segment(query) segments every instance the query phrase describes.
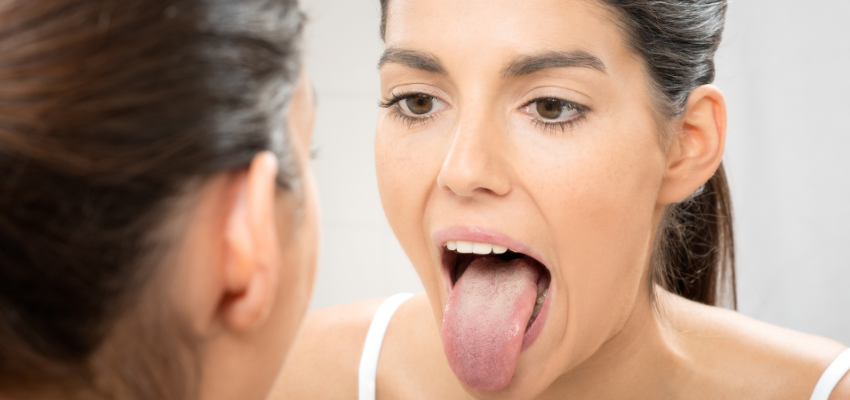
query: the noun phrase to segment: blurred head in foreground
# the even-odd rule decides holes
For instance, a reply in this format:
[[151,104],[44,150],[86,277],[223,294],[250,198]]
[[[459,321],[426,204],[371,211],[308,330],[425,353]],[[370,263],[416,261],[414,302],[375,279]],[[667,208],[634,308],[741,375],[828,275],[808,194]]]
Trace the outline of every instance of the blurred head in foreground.
[[303,19],[295,0],[9,0],[0,5],[0,319],[0,398],[260,399],[268,393],[306,309],[314,275],[317,240],[317,210],[308,156],[314,111],[312,94],[301,72],[297,47]]

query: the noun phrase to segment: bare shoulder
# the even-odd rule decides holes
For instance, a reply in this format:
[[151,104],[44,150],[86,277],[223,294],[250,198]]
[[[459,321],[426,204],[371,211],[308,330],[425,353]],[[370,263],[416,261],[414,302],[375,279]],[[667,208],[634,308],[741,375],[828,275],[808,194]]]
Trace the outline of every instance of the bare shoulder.
[[843,377],[843,378],[838,384],[833,391],[828,400],[843,400],[850,399],[850,372]]
[[[735,390],[740,391],[755,387],[767,398],[809,398],[820,376],[832,362],[847,346],[833,340],[776,326],[753,319],[731,310],[699,304],[668,294],[673,297],[666,300],[672,315],[671,321],[674,329],[682,334],[697,354],[701,354],[708,364],[722,367],[727,376],[717,378],[726,382],[734,382]],[[836,392],[841,399],[850,397],[844,394],[850,387],[850,380],[845,378]],[[775,388],[776,393],[770,394],[765,392],[764,388]]]
[[360,356],[367,333],[373,317],[385,298],[367,300],[320,309],[309,313],[293,346],[279,378],[272,399],[276,400],[293,399],[317,399],[321,398],[350,399],[357,399],[357,376]]

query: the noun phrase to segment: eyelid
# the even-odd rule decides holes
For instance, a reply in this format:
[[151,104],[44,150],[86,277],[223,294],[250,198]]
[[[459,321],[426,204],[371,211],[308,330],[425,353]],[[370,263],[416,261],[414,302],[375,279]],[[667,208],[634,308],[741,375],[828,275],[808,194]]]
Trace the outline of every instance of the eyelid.
[[547,120],[534,115],[527,111],[525,112],[528,116],[532,124],[536,127],[542,125],[543,131],[551,130],[553,134],[557,128],[563,133],[572,128],[580,122],[586,119],[586,114],[590,111],[589,107],[567,100],[554,96],[542,96],[532,99],[519,108],[519,110],[528,108],[530,111],[530,106],[538,101],[547,100],[557,100],[562,102],[569,106],[576,111],[574,116],[565,120]]
[[535,84],[525,91],[518,97],[519,103],[523,106],[540,99],[558,99],[564,101],[590,109],[594,102],[592,98],[583,92],[560,84],[547,81],[546,83]]
[[388,97],[384,97],[381,103],[382,107],[393,101],[397,102],[416,95],[425,95],[439,100],[448,105],[450,103],[444,99],[448,97],[441,91],[434,89],[429,85],[419,84],[414,85],[405,85],[404,87],[391,89],[388,94]]
[[420,119],[427,118],[435,115],[447,109],[451,108],[450,104],[440,96],[433,94],[428,91],[422,90],[408,89],[396,93],[390,92],[390,98],[384,98],[379,103],[379,107],[386,108],[401,108],[401,101],[417,96],[426,96],[431,98],[443,106],[442,109],[418,116],[410,115],[409,118]]
[[[424,91],[411,90],[393,94],[391,93],[391,99],[383,99],[379,104],[380,107],[387,108],[392,116],[399,119],[404,123],[408,125],[408,128],[412,128],[414,124],[418,124],[423,125],[430,121],[450,107],[449,103],[443,100],[439,97],[428,93]],[[401,109],[401,101],[415,96],[427,96],[443,105],[442,109],[418,116],[405,114]]]
[[445,102],[438,98],[433,96],[422,94],[418,94],[414,95],[411,95],[402,100],[423,96],[430,98],[433,103],[433,109],[425,114],[417,114],[413,113],[409,108],[409,104],[405,101],[397,101],[396,107],[403,111],[407,115],[413,118],[425,118],[429,116],[436,115],[448,108],[448,106]]
[[544,100],[557,100],[566,103],[570,105],[576,109],[582,111],[589,111],[590,108],[582,104],[575,101],[568,100],[560,96],[556,95],[538,95],[522,103],[521,108],[526,107],[536,102]]
[[[552,96],[542,96],[544,97],[539,97],[527,102],[519,108],[520,110],[527,109],[525,112],[530,114],[531,109],[531,105],[540,101],[551,100],[556,100],[562,103],[562,106],[565,106],[572,110],[576,111],[578,116],[582,116],[588,112],[589,108],[580,104],[571,101],[556,97]],[[556,120],[549,120],[541,119],[541,122],[548,123],[559,122]]]

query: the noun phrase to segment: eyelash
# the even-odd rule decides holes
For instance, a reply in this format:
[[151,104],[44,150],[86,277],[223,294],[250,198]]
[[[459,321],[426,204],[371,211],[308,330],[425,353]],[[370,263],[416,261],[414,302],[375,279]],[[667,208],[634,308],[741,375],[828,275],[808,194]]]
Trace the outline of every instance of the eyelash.
[[558,128],[562,134],[569,130],[571,130],[579,123],[585,120],[589,108],[566,100],[559,99],[555,97],[539,97],[526,103],[523,107],[527,107],[539,101],[552,100],[557,100],[561,102],[570,110],[574,110],[578,112],[577,116],[569,120],[553,122],[544,120],[534,117],[530,117],[532,124],[536,127],[543,125],[541,129],[545,132],[548,131],[554,134]]
[[[563,133],[574,128],[579,123],[585,120],[589,108],[572,102],[552,97],[539,97],[528,102],[522,107],[527,107],[534,103],[539,101],[556,99],[565,103],[568,109],[575,110],[579,113],[577,117],[565,121],[551,122],[532,117],[530,118],[532,123],[535,127],[541,127],[544,132],[548,131],[554,134],[558,128]],[[399,102],[415,96],[423,95],[423,93],[413,92],[395,94],[391,99],[385,99],[379,102],[379,107],[390,109],[394,117],[400,120],[411,128],[415,124],[419,124],[424,125],[440,113],[433,114],[423,117],[412,117],[401,113],[397,106]]]
[[436,113],[423,117],[412,117],[404,114],[399,110],[397,106],[399,102],[415,96],[419,96],[423,95],[430,96],[426,94],[417,92],[404,92],[395,95],[390,99],[385,99],[379,102],[379,107],[384,108],[391,109],[394,118],[401,120],[404,124],[408,125],[409,130],[415,124],[424,125],[440,113]]

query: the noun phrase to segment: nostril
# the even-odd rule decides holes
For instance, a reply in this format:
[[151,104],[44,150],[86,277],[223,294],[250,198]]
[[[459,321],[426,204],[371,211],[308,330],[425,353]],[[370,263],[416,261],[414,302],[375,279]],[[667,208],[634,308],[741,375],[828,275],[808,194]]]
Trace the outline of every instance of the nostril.
[[470,177],[458,176],[457,175],[449,176],[451,174],[445,173],[445,168],[438,176],[437,183],[440,188],[446,191],[462,197],[467,197],[471,196],[477,187],[477,184],[470,179]]
[[509,178],[503,173],[504,169],[500,167],[498,149],[492,147],[492,143],[479,142],[481,135],[473,134],[463,135],[459,133],[455,137],[454,143],[445,158],[437,178],[437,184],[442,189],[463,197],[470,197],[478,193],[489,193],[500,195],[509,190]]
[[439,188],[445,191],[461,197],[472,197],[476,195],[490,195],[503,196],[510,192],[511,187],[510,178],[497,170],[492,168],[483,168],[479,171],[473,171],[468,169],[464,171],[453,170],[449,170],[444,166],[437,178],[437,184]]

